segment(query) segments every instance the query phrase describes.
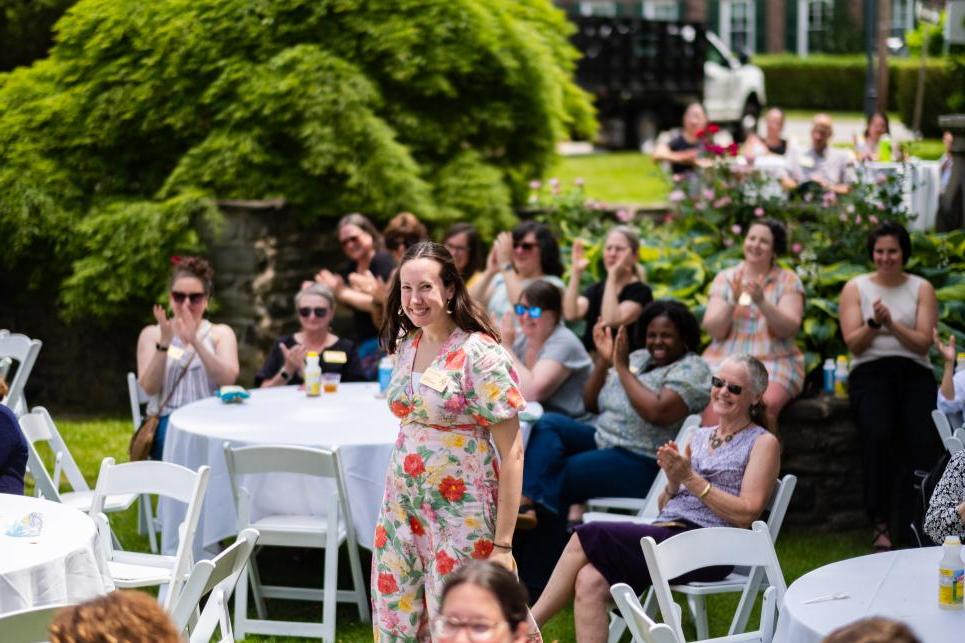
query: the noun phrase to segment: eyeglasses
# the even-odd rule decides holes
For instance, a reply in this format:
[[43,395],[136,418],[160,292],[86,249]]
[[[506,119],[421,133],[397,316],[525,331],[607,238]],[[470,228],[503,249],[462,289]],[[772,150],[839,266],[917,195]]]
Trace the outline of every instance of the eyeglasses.
[[538,246],[538,243],[533,242],[518,241],[513,244],[514,249],[521,249],[527,252],[532,250]]
[[530,318],[537,319],[541,317],[543,310],[540,306],[528,306],[521,304],[516,304],[514,308],[515,312],[518,316],[522,316],[527,313],[529,314]]
[[199,304],[205,297],[205,293],[201,292],[188,293],[177,291],[171,291],[171,297],[175,303],[180,304],[184,303],[186,299],[189,300],[190,304],[195,305]]
[[421,241],[421,237],[414,236],[397,236],[385,239],[385,245],[388,250],[396,250],[400,248],[408,249]]
[[343,247],[348,245],[353,244],[359,243],[360,239],[360,235],[352,235],[340,240],[340,243]]
[[329,312],[327,308],[321,307],[299,307],[298,312],[301,317],[308,318],[314,313],[315,318],[322,318],[326,317]]
[[470,250],[468,246],[461,246],[453,244],[445,243],[444,246],[451,254],[466,253]]
[[719,388],[726,387],[729,392],[735,395],[740,395],[744,388],[740,385],[732,383],[728,383],[724,380],[716,376],[712,376],[711,381],[712,387]]
[[431,623],[432,634],[436,638],[442,639],[455,637],[461,630],[465,630],[470,641],[477,643],[483,643],[493,640],[501,628],[509,625],[505,621],[493,622],[482,620],[465,621],[440,615],[434,618]]

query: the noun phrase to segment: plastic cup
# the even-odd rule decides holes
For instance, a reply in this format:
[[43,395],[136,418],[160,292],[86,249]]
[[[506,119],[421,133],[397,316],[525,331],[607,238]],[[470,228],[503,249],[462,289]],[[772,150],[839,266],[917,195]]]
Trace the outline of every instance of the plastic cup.
[[337,393],[338,387],[341,377],[341,373],[322,373],[322,382],[324,393]]

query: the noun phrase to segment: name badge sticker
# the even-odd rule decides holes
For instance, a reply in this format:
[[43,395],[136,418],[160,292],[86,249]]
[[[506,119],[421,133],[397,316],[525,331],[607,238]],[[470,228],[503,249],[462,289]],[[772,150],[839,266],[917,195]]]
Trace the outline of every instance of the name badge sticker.
[[345,364],[347,361],[347,356],[344,351],[334,350],[325,350],[323,353],[323,362],[331,364]]
[[174,360],[179,362],[185,354],[185,350],[177,346],[170,345],[167,352],[169,357]]
[[447,382],[445,376],[437,370],[433,368],[428,368],[423,374],[420,380],[420,383],[435,391],[440,393],[444,391],[447,385]]

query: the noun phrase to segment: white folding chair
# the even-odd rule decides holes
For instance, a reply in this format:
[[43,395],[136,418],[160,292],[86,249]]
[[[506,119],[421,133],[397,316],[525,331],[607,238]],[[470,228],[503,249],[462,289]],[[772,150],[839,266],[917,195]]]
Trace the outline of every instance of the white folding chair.
[[[27,411],[27,406],[24,397],[24,390],[43,343],[39,340],[32,339],[22,334],[5,332],[0,335],[0,359],[15,360],[18,364],[12,381],[8,381],[9,389],[8,394],[0,402],[6,405],[19,415]],[[5,374],[9,371],[10,365],[8,361]]]
[[941,440],[943,441],[947,438],[952,437],[953,431],[947,416],[938,409],[935,409],[930,413]]
[[[590,499],[587,503],[589,511],[584,514],[582,522],[632,520],[654,518],[659,513],[658,498],[667,481],[666,476],[661,469],[654,480],[645,498],[598,498]],[[699,415],[690,415],[684,421],[675,439],[677,445],[685,445],[689,440],[691,432],[700,425],[701,419]],[[621,513],[615,513],[610,510],[633,511],[633,514]]]
[[57,612],[66,605],[61,604],[40,607],[36,607],[0,615],[0,640],[16,643],[46,643],[49,639],[49,628]]
[[657,544],[653,538],[648,536],[641,539],[641,544],[651,577],[653,590],[664,622],[669,625],[679,640],[684,641],[680,612],[675,606],[669,581],[691,571],[709,566],[728,565],[762,569],[769,587],[765,590],[759,630],[749,633],[734,634],[715,639],[715,641],[756,641],[770,643],[773,637],[778,607],[783,601],[786,586],[768,526],[763,521],[755,521],[750,530],[737,528],[705,528],[686,531]]
[[[610,591],[619,612],[625,620],[633,641],[645,643],[684,643],[676,637],[672,628],[664,623],[658,624],[649,617],[641,605],[635,592],[628,584],[619,583],[611,586]],[[680,606],[674,603],[679,618]]]
[[[138,534],[147,533],[151,553],[158,553],[157,534],[161,527],[155,519],[149,496],[141,496],[138,501]],[[142,408],[148,404],[150,396],[139,386],[136,375],[132,372],[128,372],[126,377],[132,421],[133,431],[136,432],[143,420]]]
[[[259,546],[313,547],[325,549],[323,589],[262,585],[255,556],[251,558],[248,575],[242,575],[235,597],[235,635],[242,639],[249,633],[289,636],[319,637],[326,641],[334,641],[336,601],[357,603],[360,619],[369,622],[369,609],[344,479],[344,475],[338,451],[290,446],[257,446],[233,448],[226,442],[224,448],[228,471],[237,507],[239,531],[252,526],[259,531]],[[329,496],[325,515],[271,515],[252,521],[249,490],[244,486],[244,476],[257,476],[282,472],[326,478],[334,482],[335,488]],[[323,613],[321,623],[266,620],[264,597],[316,601],[322,601]],[[347,545],[353,585],[351,590],[337,590],[338,550],[343,541]],[[251,581],[258,619],[248,619],[247,606],[248,576]]]
[[[703,582],[697,581],[685,584],[673,585],[672,590],[686,595],[689,608],[694,621],[698,639],[708,639],[709,631],[705,597],[714,594],[741,592],[741,597],[729,629],[729,635],[735,635],[744,631],[763,581],[763,571],[759,568],[739,568],[720,581]],[[797,480],[793,474],[788,474],[778,480],[765,510],[767,514],[766,526],[774,544],[778,538]],[[626,626],[622,619],[611,618],[609,640],[612,643],[619,640]],[[654,596],[651,588],[647,594],[644,604],[644,608],[651,609]],[[638,522],[649,522],[647,519]]]
[[[28,444],[28,460],[27,467],[35,482],[35,494],[49,500],[67,505],[86,513],[90,512],[94,492],[89,486],[47,410],[43,407],[35,407],[32,411],[23,415],[19,419],[20,426]],[[137,496],[129,493],[120,493],[108,496],[104,501],[102,511],[109,512],[123,511],[130,508]],[[37,448],[38,443],[47,443],[54,457],[54,469],[52,475],[47,469]],[[66,477],[72,491],[60,491],[62,475]]]
[[956,434],[944,439],[943,444],[951,456],[961,451],[965,450],[965,436],[961,437],[961,438],[957,436],[958,430]]
[[[183,633],[191,624],[189,643],[208,643],[214,635],[216,629],[220,628],[221,637],[219,643],[234,642],[234,638],[228,602],[240,577],[244,571],[259,535],[256,529],[245,529],[238,536],[237,540],[213,559],[198,562],[185,582],[180,594],[171,611],[171,617],[178,631]],[[205,594],[209,596],[204,608],[198,612],[200,602]]]
[[[119,589],[161,586],[159,598],[163,607],[170,610],[192,565],[192,550],[211,467],[204,465],[196,472],[176,464],[156,461],[145,461],[117,464],[109,457],[103,460],[91,504],[91,514],[97,524],[101,543],[111,576]],[[122,551],[113,548],[109,523],[103,511],[105,498],[113,494],[158,495],[171,498],[187,505],[184,521],[179,527],[179,541],[175,556]]]

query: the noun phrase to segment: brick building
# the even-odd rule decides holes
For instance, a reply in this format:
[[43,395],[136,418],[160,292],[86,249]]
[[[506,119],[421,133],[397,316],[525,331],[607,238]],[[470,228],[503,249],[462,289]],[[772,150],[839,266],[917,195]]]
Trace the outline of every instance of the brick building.
[[[855,39],[863,30],[863,0],[555,0],[557,5],[571,13],[586,15],[641,16],[652,19],[683,20],[704,22],[736,51],[745,51],[749,54],[790,52],[802,55],[828,50],[833,45],[831,40],[843,32]],[[899,35],[914,28],[914,0],[891,0],[891,16],[892,34]]]

